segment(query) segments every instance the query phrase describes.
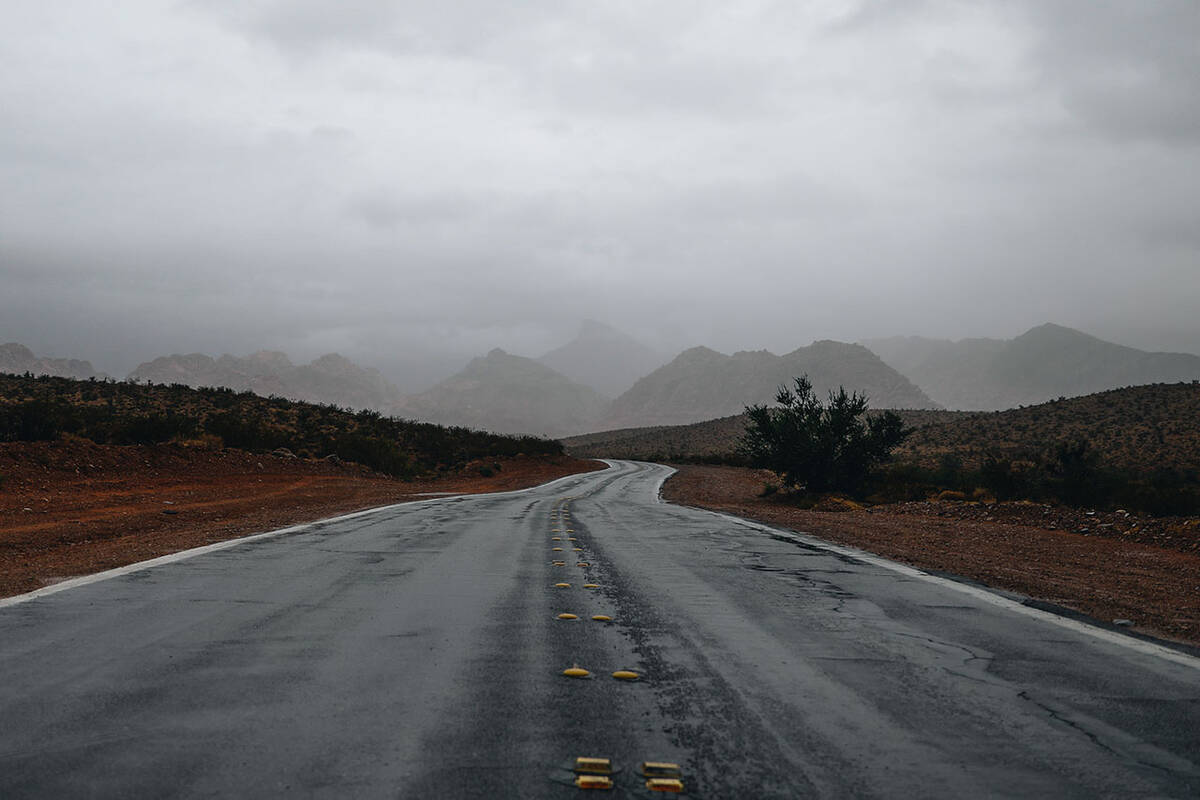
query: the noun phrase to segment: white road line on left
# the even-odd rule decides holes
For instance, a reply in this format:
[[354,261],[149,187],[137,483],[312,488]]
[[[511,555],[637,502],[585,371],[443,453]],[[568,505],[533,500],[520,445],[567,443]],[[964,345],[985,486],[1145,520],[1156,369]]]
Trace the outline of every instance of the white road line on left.
[[341,522],[376,514],[405,506],[440,503],[452,500],[507,496],[547,488],[564,481],[583,476],[601,474],[596,471],[569,475],[532,487],[504,492],[473,494],[464,494],[391,504],[318,520],[193,548],[100,572],[68,579],[30,592],[0,599],[0,609],[24,603],[64,591],[111,579],[135,572],[254,542],[305,531],[318,525]]

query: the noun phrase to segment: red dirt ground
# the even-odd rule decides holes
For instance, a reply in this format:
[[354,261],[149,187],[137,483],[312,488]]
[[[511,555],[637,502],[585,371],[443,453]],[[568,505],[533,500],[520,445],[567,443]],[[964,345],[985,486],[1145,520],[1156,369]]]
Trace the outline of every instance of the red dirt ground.
[[683,465],[665,484],[662,496],[672,502],[726,512],[846,544],[927,570],[944,571],[1075,609],[1102,620],[1129,619],[1138,631],[1200,645],[1200,556],[1191,545],[1172,538],[1169,547],[1071,531],[1061,517],[1082,513],[1065,510],[1048,515],[1042,526],[1001,521],[1006,512],[991,505],[985,516],[976,504],[927,503],[924,508],[889,509],[885,507],[837,512],[799,509],[780,496],[757,497],[765,482],[776,480],[770,473],[742,468]]
[[[602,463],[569,458],[520,457],[470,465],[459,473],[435,479],[406,482],[373,473],[359,465],[254,454],[233,450],[206,451],[175,446],[104,446],[81,440],[0,445],[0,597],[26,592],[71,577],[108,569],[193,547],[374,506],[422,498],[423,493],[479,493],[525,488],[567,475],[605,468]],[[490,478],[480,475],[479,466],[502,465]]]

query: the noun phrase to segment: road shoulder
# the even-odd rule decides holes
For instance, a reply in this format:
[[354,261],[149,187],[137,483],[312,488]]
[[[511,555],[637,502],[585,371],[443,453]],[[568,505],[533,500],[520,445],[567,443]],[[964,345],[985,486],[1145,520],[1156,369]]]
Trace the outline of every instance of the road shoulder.
[[858,548],[923,570],[960,576],[995,589],[1017,592],[1042,603],[1073,610],[1101,621],[1130,620],[1131,631],[1195,645],[1200,642],[1200,556],[1150,545],[1015,524],[867,510],[827,512],[800,509],[775,499],[756,496],[763,486],[759,472],[740,468],[680,465],[664,485],[661,496],[670,502],[717,511],[809,534],[825,540]]
[[470,494],[525,489],[568,475],[606,468],[602,462],[562,457],[522,457],[472,464],[455,473],[432,479],[403,481],[377,474],[354,464],[280,457],[233,450],[195,451],[170,445],[114,447],[74,441],[0,446],[0,474],[5,479],[0,500],[0,597],[22,594],[78,576],[92,574],[202,546],[369,508],[448,494]]

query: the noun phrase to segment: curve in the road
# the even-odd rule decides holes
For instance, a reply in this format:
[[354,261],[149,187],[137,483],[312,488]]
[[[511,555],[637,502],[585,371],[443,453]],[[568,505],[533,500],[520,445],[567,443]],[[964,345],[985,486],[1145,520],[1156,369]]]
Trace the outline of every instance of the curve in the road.
[[[653,797],[642,763],[676,764],[687,797],[1197,796],[1200,788],[1200,679],[1187,654],[1107,636],[1027,609],[1007,598],[797,534],[658,502],[667,467],[616,461],[609,468],[518,493],[440,499],[383,508],[161,559],[7,602],[0,614],[0,797],[70,796],[575,797],[578,757],[610,759],[613,797]],[[590,674],[576,679],[562,673],[577,665]]]

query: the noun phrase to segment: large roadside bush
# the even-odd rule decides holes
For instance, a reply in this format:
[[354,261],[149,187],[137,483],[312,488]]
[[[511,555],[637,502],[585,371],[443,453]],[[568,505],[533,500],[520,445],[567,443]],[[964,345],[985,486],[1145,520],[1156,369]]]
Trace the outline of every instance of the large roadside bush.
[[839,491],[854,494],[862,489],[872,469],[889,458],[891,452],[907,435],[900,417],[891,411],[868,417],[867,397],[856,392],[848,394],[843,386],[829,394],[828,404],[823,404],[814,393],[807,375],[794,379],[795,388],[780,387],[776,397],[777,407],[759,405],[747,407],[748,423],[739,447],[753,466],[770,469],[778,474],[785,485],[812,493]]

